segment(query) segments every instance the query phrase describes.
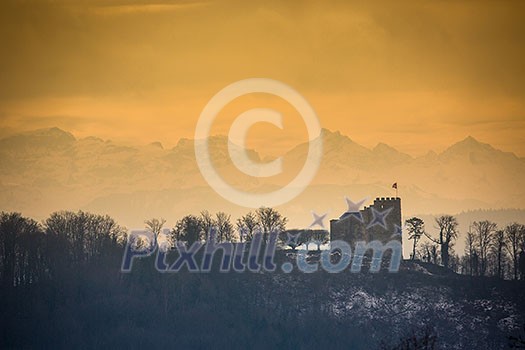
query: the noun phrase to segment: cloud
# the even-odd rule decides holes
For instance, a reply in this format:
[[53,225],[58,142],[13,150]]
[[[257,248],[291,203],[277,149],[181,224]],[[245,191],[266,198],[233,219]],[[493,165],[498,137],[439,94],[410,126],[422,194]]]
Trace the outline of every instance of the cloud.
[[96,3],[92,4],[93,6],[88,7],[87,11],[99,15],[125,15],[141,13],[162,13],[187,10],[197,7],[206,6],[208,2],[193,2],[189,1],[179,2],[167,1],[165,2],[156,3],[150,2],[140,2],[130,3],[130,2],[123,4],[122,2],[112,3],[102,2],[98,4]]
[[[445,1],[349,2],[341,1],[313,2],[249,2],[233,0],[224,2],[118,1],[57,1],[1,2],[0,8],[0,72],[0,111],[5,117],[68,116],[69,120],[40,119],[71,127],[83,134],[90,130],[136,137],[146,129],[167,139],[190,136],[199,113],[209,98],[228,83],[250,77],[268,77],[286,82],[305,95],[319,112],[324,126],[366,139],[397,143],[413,142],[415,151],[424,141],[439,149],[447,137],[463,138],[474,128],[488,137],[487,142],[521,142],[522,125],[517,121],[525,118],[524,96],[525,60],[525,3],[517,1]],[[522,146],[516,146],[516,152],[523,154]],[[166,122],[174,131],[166,133]]]
[[510,2],[429,2],[400,1],[394,5],[385,1],[378,5],[340,2],[289,4],[279,2],[247,3],[236,1],[221,3],[183,2],[132,2],[99,1],[93,2],[50,2],[8,3],[3,5],[0,25],[5,55],[0,60],[0,68],[6,82],[0,90],[0,97],[80,94],[101,95],[229,81],[248,76],[270,75],[308,89],[326,91],[348,91],[464,89],[477,94],[516,94],[522,96],[525,54],[522,39],[525,29],[521,8],[525,6]]

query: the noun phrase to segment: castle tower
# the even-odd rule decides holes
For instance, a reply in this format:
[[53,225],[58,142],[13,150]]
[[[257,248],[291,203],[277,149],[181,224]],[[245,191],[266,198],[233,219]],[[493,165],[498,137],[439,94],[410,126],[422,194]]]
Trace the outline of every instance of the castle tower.
[[330,220],[330,234],[331,240],[344,240],[352,244],[358,241],[367,241],[378,240],[385,243],[393,239],[402,239],[401,232],[402,223],[401,202],[400,198],[381,197],[374,200],[373,204],[359,211],[359,213],[350,213],[346,212],[337,219]]

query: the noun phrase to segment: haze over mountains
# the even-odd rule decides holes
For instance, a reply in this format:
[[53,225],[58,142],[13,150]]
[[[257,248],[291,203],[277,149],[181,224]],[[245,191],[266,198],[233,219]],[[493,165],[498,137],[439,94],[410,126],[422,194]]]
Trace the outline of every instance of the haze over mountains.
[[[0,210],[19,211],[26,215],[43,220],[51,211],[66,209],[81,209],[110,214],[129,228],[142,227],[144,219],[164,216],[170,225],[184,215],[207,209],[212,212],[223,210],[235,217],[246,213],[249,209],[233,205],[215,193],[202,178],[196,164],[192,140],[182,139],[172,149],[164,149],[159,142],[146,145],[126,146],[94,137],[78,139],[68,132],[54,127],[11,136],[0,140]],[[451,213],[481,209],[525,209],[525,160],[468,137],[438,154],[430,151],[425,156],[414,158],[382,143],[371,149],[361,146],[338,132],[323,130],[324,156],[318,173],[311,185],[297,198],[279,208],[290,220],[289,227],[305,227],[311,224],[311,211],[328,214],[329,218],[338,217],[346,208],[344,196],[354,199],[394,196],[391,184],[398,181],[404,215]],[[209,140],[213,161],[220,174],[229,182],[242,189],[265,192],[280,187],[292,179],[304,163],[308,145],[300,144],[284,155],[284,174],[265,180],[247,177],[236,170],[229,159],[226,136],[212,136]],[[514,210],[505,220],[524,220],[524,210]],[[252,159],[259,159],[257,152],[250,149],[249,154]]]

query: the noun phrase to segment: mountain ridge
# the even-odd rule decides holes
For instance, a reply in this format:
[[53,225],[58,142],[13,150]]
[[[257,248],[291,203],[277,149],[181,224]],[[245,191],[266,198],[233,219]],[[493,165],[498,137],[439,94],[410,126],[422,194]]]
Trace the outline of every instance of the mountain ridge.
[[[479,151],[481,150],[494,152],[494,151],[513,156],[517,159],[525,160],[525,157],[518,157],[515,153],[498,149],[487,143],[484,143],[469,135],[447,147],[446,149],[439,153],[429,149],[426,154],[422,156],[416,157],[401,151],[387,143],[380,141],[374,147],[369,148],[356,142],[346,135],[337,130],[333,131],[323,127],[321,134],[324,137],[329,137],[330,140],[337,140],[337,143],[347,143],[352,145],[372,152],[377,151],[384,151],[395,152],[413,159],[424,157],[430,153],[439,155],[440,156],[451,153],[470,151]],[[77,138],[69,131],[56,127],[49,127],[47,128],[41,128],[12,134],[0,138],[0,145],[13,141],[19,138],[39,138],[41,141],[45,139],[62,139],[71,142],[78,141],[84,139],[92,139],[107,142],[114,142],[109,139],[105,140],[95,135],[90,135],[83,138]],[[183,137],[178,140],[176,145],[169,149],[173,149],[180,145],[185,145],[189,143],[193,143],[195,139]],[[144,145],[138,144],[131,145],[131,147],[142,147],[150,145],[165,149],[160,141],[152,141]],[[217,134],[209,137],[210,140],[216,140],[227,139],[226,135]],[[308,143],[300,143],[290,148],[289,152],[297,147]]]
[[[10,134],[0,138],[0,143],[11,141],[20,137],[57,138],[69,139],[71,141],[78,141],[84,139],[94,139],[106,142],[114,142],[110,139],[103,139],[95,135],[91,135],[81,138],[75,137],[73,133],[55,126],[54,127],[42,128],[15,133]],[[399,150],[390,144],[380,141],[374,147],[369,148],[358,143],[353,140],[347,135],[343,134],[338,130],[333,131],[326,128],[322,128],[321,133],[324,137],[338,138],[340,140],[365,148],[370,151],[387,149],[395,151],[401,154],[406,155],[413,159],[419,158]],[[475,147],[479,148],[488,149],[492,151],[499,151],[506,154],[513,154],[516,158],[525,160],[525,157],[519,157],[514,153],[510,151],[505,151],[498,149],[487,143],[481,142],[471,135],[469,135],[447,147],[444,151],[437,153],[432,150],[428,150],[427,153],[434,153],[441,155],[461,146]],[[181,137],[171,149],[175,148],[181,143],[193,143],[194,139],[185,137]],[[139,144],[128,145],[128,146],[141,147],[148,145],[162,146],[161,141],[151,141],[145,145]],[[219,134],[217,135],[211,135],[209,139],[221,139],[228,136]],[[301,143],[290,148],[290,150],[302,144]]]
[[[0,210],[21,211],[30,216],[43,218],[53,210],[72,209],[87,209],[116,215],[117,219],[128,225],[134,225],[151,216],[177,217],[205,209],[212,211],[222,210],[236,215],[244,213],[250,209],[235,206],[215,193],[205,181],[196,165],[193,139],[181,138],[173,148],[163,148],[161,144],[126,145],[96,137],[75,138],[71,133],[57,128],[48,128],[0,139]],[[405,216],[421,213],[458,213],[465,210],[514,207],[524,209],[525,193],[522,183],[525,173],[525,160],[510,152],[504,152],[468,136],[440,153],[429,151],[425,156],[413,157],[381,142],[371,149],[363,146],[337,131],[323,129],[324,143],[323,157],[317,175],[301,196],[278,208],[289,217],[291,226],[307,226],[311,219],[311,211],[328,212],[336,218],[345,210],[344,196],[354,199],[393,196],[392,183],[397,182]],[[224,179],[234,187],[253,192],[265,192],[282,187],[290,181],[304,165],[309,143],[298,144],[283,155],[284,174],[266,179],[248,177],[236,169],[229,158],[227,136],[216,135],[210,138],[210,150],[214,166]],[[260,161],[259,153],[249,149],[249,157],[255,161]]]

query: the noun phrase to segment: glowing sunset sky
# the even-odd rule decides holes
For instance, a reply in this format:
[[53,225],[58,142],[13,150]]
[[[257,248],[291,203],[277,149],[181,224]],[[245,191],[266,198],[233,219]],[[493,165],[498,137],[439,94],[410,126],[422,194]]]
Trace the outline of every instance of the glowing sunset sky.
[[[306,97],[317,111],[323,127],[340,131],[363,145],[372,146],[381,141],[415,156],[432,149],[437,151],[469,135],[525,157],[525,1],[401,1],[369,2],[326,1],[312,2],[242,1],[196,2],[96,1],[2,1],[0,8],[0,78],[0,136],[43,127],[58,126],[80,137],[92,135],[129,142],[144,143],[159,141],[170,148],[182,137],[193,137],[196,120],[207,101],[224,86],[241,79],[256,77],[272,78],[289,84]],[[290,111],[284,130],[262,125],[254,128],[249,144],[264,152],[276,154],[305,138],[304,127],[294,127],[301,120]],[[286,106],[274,99],[256,96],[241,101],[231,108],[232,113],[267,102],[286,110]],[[224,133],[233,117],[226,112],[214,131]]]

